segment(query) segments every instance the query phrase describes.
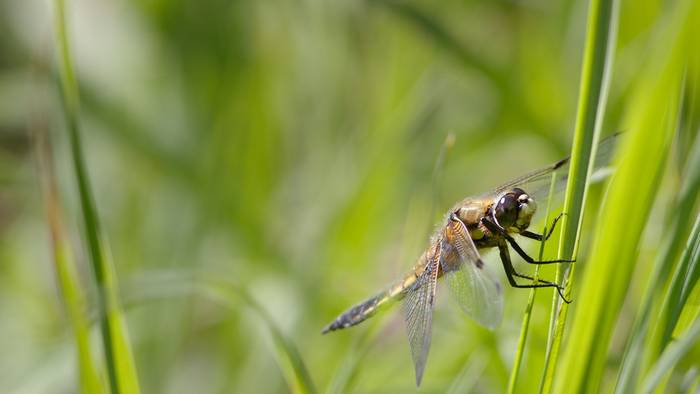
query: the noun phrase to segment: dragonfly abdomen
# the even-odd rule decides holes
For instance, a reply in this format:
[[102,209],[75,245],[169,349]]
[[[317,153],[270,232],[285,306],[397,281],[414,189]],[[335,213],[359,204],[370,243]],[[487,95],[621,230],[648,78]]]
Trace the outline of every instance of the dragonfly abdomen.
[[425,269],[430,256],[434,255],[438,246],[441,241],[436,239],[428,250],[424,252],[413,269],[400,280],[385,290],[363,302],[352,307],[340,315],[331,323],[323,329],[322,333],[324,333],[350,327],[359,324],[373,315],[382,306],[391,301],[404,299],[406,289],[411,289],[416,283],[418,277],[422,274]]
[[405,290],[415,283],[416,276],[413,270],[402,280],[384,291],[352,307],[340,315],[331,323],[322,330],[324,334],[328,332],[346,328],[356,325],[374,315],[379,308],[390,301],[397,300],[403,298]]
[[354,306],[339,316],[330,324],[323,329],[322,333],[324,333],[353,326],[365,320],[374,314],[382,301],[387,298],[385,292],[383,292],[361,303]]

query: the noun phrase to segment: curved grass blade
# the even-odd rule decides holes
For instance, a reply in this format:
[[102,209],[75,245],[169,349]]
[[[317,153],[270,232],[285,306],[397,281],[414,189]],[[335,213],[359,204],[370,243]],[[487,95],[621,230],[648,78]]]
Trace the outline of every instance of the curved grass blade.
[[[587,32],[583,63],[576,122],[569,175],[565,197],[564,210],[566,214],[562,220],[558,259],[571,259],[577,256],[580,230],[583,216],[588,184],[592,171],[606,104],[617,31],[619,1],[592,0],[589,6]],[[541,384],[541,391],[550,393],[558,359],[558,355],[569,306],[565,303],[561,305],[556,293],[553,297],[552,322],[545,361],[545,367]],[[560,283],[566,275],[566,286],[565,295],[570,299],[574,265],[562,264],[557,266],[557,278]]]
[[420,8],[410,2],[393,0],[373,0],[370,4],[376,4],[384,7],[419,28],[426,37],[432,40],[438,45],[445,49],[448,54],[452,56],[467,68],[473,68],[485,74],[493,81],[500,81],[504,80],[503,73],[492,65],[485,62],[483,56],[481,56],[475,51],[460,42],[457,37],[435,18]]
[[352,386],[359,372],[362,360],[365,358],[370,348],[370,344],[374,339],[379,331],[376,323],[368,330],[364,330],[362,334],[356,339],[344,358],[338,370],[334,375],[330,383],[326,392],[329,394],[340,394],[348,392]]
[[524,111],[520,101],[522,97],[513,93],[511,79],[507,70],[482,56],[477,49],[461,41],[458,35],[454,34],[442,21],[413,2],[401,0],[372,0],[369,4],[376,4],[386,9],[415,27],[417,31],[434,43],[436,47],[443,49],[445,53],[457,62],[466,70],[475,70],[485,75],[501,94],[504,101],[503,108],[507,108],[510,115],[514,113],[519,117],[526,119],[531,117],[528,111]]
[[101,329],[106,363],[111,391],[115,393],[140,393],[139,385],[128,335],[118,297],[116,276],[101,233],[96,209],[85,164],[79,125],[79,95],[67,35],[64,0],[54,0],[55,16],[55,33],[60,63],[60,85],[62,96],[63,112],[69,136],[73,166],[77,181],[78,191],[90,258],[99,294],[98,300],[100,309],[103,313],[101,321]]
[[479,378],[483,373],[488,363],[486,355],[482,352],[477,352],[470,355],[463,368],[445,392],[447,394],[454,394],[474,392],[476,384]]
[[685,56],[691,49],[693,26],[700,10],[697,2],[681,1],[673,10],[652,50],[654,55],[627,114],[629,130],[617,155],[620,159],[600,214],[600,219],[584,278],[579,298],[586,301],[578,304],[570,332],[570,339],[562,364],[562,374],[556,378],[556,392],[598,392],[606,364],[610,339],[635,268],[640,239],[658,190],[658,182],[662,174],[673,134],[677,126],[681,88],[685,66]]
[[279,328],[267,311],[252,297],[243,289],[230,282],[213,277],[200,277],[196,282],[202,293],[219,300],[231,308],[236,308],[241,300],[258,315],[270,332],[275,348],[275,354],[289,386],[291,392],[303,394],[315,394],[316,390],[309,373],[297,348],[293,343]]
[[267,311],[241,286],[230,280],[220,279],[226,275],[186,271],[170,270],[152,273],[147,277],[143,277],[133,283],[127,283],[127,289],[123,292],[129,296],[125,299],[126,305],[134,305],[145,301],[164,300],[185,296],[192,295],[214,301],[231,310],[239,310],[243,306],[249,307],[260,319],[271,334],[275,356],[291,392],[314,394],[316,390],[307,368],[296,346],[282,331]]
[[352,346],[348,350],[339,367],[328,386],[326,393],[331,394],[339,394],[348,392],[357,378],[359,374],[362,363],[372,347],[372,343],[376,342],[382,331],[381,327],[385,327],[386,315],[372,317],[372,322],[366,330],[354,341]]

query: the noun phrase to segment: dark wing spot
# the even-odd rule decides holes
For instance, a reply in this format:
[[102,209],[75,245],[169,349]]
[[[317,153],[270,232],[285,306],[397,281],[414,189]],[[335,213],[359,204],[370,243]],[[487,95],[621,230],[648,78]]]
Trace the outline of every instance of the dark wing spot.
[[570,158],[568,157],[559,161],[553,165],[552,169],[555,170],[559,169],[560,168],[568,162]]

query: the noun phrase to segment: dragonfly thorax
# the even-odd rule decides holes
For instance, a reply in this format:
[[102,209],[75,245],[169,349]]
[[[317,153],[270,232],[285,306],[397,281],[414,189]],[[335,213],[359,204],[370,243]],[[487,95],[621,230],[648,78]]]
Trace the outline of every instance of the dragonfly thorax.
[[537,206],[535,202],[526,192],[519,188],[515,188],[508,192],[501,194],[495,203],[493,213],[496,220],[500,226],[511,232],[519,233],[527,229],[536,210]]

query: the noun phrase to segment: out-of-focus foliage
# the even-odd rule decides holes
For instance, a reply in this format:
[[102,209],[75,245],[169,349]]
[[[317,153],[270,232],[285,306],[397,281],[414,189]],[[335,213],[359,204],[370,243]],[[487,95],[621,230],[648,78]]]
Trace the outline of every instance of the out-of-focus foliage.
[[[320,329],[342,310],[387,285],[411,265],[426,244],[429,232],[453,202],[569,154],[573,131],[588,3],[584,1],[462,1],[372,0],[302,1],[146,0],[136,1],[68,0],[67,19],[81,99],[80,116],[85,157],[102,226],[111,247],[142,392],[285,392],[298,369],[298,385],[336,392],[405,392],[415,389],[410,355],[398,307],[348,331],[321,336]],[[100,317],[87,252],[81,239],[81,214],[60,104],[50,1],[27,0],[0,2],[0,315],[0,392],[76,392],[79,382],[76,350],[57,280],[28,127],[49,133],[53,145],[64,221],[94,322]],[[421,391],[502,392],[507,386],[528,292],[507,287],[504,323],[494,332],[483,330],[463,315],[439,287],[431,353]],[[688,73],[682,99],[682,118],[647,222],[633,267],[602,372],[602,388],[614,387],[625,346],[667,229],[679,214],[696,217],[696,203],[686,204],[688,213],[667,210],[679,193],[698,128],[698,74]],[[619,130],[637,91],[664,20],[675,2],[621,0],[617,49],[603,131]],[[535,301],[516,393],[538,390],[549,328],[550,293],[542,290]],[[602,192],[594,186],[584,220],[573,293],[572,316],[585,301],[578,298]],[[189,291],[187,281],[161,279],[184,274],[219,278],[252,298],[216,303],[202,291]],[[662,378],[675,388],[697,381],[699,346],[687,339],[672,375]],[[698,286],[686,294],[693,309],[680,315],[686,328],[697,315]],[[434,168],[447,133],[456,136],[435,181]],[[488,252],[486,260],[504,281],[496,255]],[[641,367],[640,380],[653,368],[657,355]],[[544,253],[552,257],[558,241],[552,238]],[[553,267],[542,267],[540,277],[553,278]],[[661,298],[669,282],[663,281],[655,291]],[[690,230],[679,231],[682,247]],[[535,242],[522,242],[535,254]]]

